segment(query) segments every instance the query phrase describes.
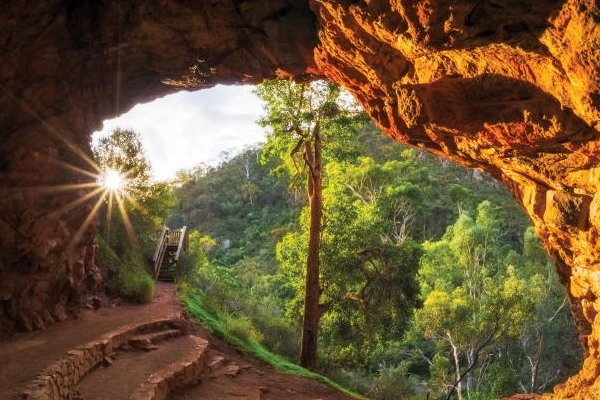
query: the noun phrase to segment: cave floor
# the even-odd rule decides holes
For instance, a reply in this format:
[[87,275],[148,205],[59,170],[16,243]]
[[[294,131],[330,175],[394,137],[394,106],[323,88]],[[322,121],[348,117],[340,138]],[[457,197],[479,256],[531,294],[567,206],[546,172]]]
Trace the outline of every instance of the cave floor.
[[44,368],[65,355],[66,352],[100,337],[105,334],[124,326],[153,320],[164,317],[173,317],[181,315],[181,311],[176,295],[175,286],[171,284],[159,283],[156,288],[156,296],[151,303],[143,305],[122,305],[118,307],[102,307],[95,311],[89,310],[82,313],[81,318],[60,323],[46,330],[16,334],[0,343],[0,399],[12,399],[16,397],[27,383],[40,373]]
[[[158,283],[154,300],[147,305],[123,305],[116,307],[102,307],[97,310],[86,310],[79,319],[66,321],[44,331],[21,333],[0,342],[0,399],[14,400],[18,399],[24,387],[48,366],[65,355],[68,351],[99,338],[103,335],[129,325],[147,322],[162,318],[178,317],[182,315],[174,284]],[[200,326],[192,325],[193,334],[208,340],[210,344],[208,365],[200,382],[196,385],[181,389],[171,394],[169,398],[178,400],[209,399],[243,399],[262,400],[279,399],[287,397],[302,400],[317,400],[321,399],[346,400],[351,398],[320,382],[304,378],[278,373],[271,367],[258,360],[243,354],[233,346],[211,335]],[[97,395],[82,397],[86,400],[94,400]],[[111,387],[111,392],[119,392],[118,387]],[[90,393],[97,389],[92,388]]]

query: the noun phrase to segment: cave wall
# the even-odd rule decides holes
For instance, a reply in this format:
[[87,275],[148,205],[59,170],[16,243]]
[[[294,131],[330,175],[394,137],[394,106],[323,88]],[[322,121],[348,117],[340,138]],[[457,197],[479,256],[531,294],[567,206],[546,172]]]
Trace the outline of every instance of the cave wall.
[[182,89],[209,87],[217,83],[254,83],[275,75],[305,80],[324,76],[347,87],[388,135],[395,139],[484,170],[504,181],[527,211],[556,261],[563,284],[567,287],[587,357],[581,373],[556,388],[556,398],[600,398],[600,319],[596,316],[600,306],[600,164],[600,11],[597,0],[386,0],[231,0],[189,1],[148,0],[133,2],[55,1],[42,2],[10,1],[0,4],[0,89],[0,124],[2,131],[0,150],[0,327],[38,328],[66,316],[66,306],[100,282],[94,267],[93,223],[76,245],[68,246],[92,206],[89,202],[65,213],[55,213],[85,191],[49,193],[29,188],[90,181],[88,177],[63,164],[88,169],[89,135],[105,119],[119,114],[138,103]]
[[[95,179],[79,170],[95,172],[89,160],[90,133],[100,128],[103,120],[121,114],[136,104],[186,88],[210,87],[217,83],[257,83],[268,77],[287,76],[302,79],[313,67],[313,49],[317,41],[315,17],[305,2],[296,0],[250,1],[162,1],[122,2],[86,0],[29,2],[8,0],[0,4],[0,331],[42,328],[77,311],[77,303],[86,292],[97,290],[103,281],[94,264],[95,247],[93,243],[95,220],[87,218],[94,206],[95,198],[72,207],[68,205],[90,192],[88,187],[63,188],[62,185],[82,185]],[[80,229],[88,223],[90,229]]]
[[321,25],[320,43],[315,52],[317,66],[329,78],[348,87],[388,135],[400,141],[424,148],[465,165],[483,169],[504,181],[527,211],[551,254],[555,257],[562,282],[567,288],[576,321],[587,356],[581,373],[555,389],[559,398],[600,398],[600,319],[597,315],[600,308],[600,89],[600,10],[596,1],[580,0],[491,1],[461,0],[330,1],[316,0],[314,4]]

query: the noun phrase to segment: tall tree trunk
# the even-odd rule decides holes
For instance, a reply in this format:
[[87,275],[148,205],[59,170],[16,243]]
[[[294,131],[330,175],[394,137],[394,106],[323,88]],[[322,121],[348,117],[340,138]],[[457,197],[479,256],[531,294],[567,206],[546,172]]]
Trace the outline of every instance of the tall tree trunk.
[[[452,339],[449,333],[447,333],[448,338],[451,346],[453,350],[453,356],[455,367],[456,380],[455,389],[458,399],[462,400],[462,378],[460,370],[460,359],[458,350],[457,346],[453,343]],[[453,389],[450,393],[449,398],[451,396]]]
[[538,383],[537,383],[539,372],[539,366],[543,350],[544,342],[544,335],[542,332],[538,341],[538,346],[535,357],[533,364],[532,362],[531,383],[531,387],[530,389],[531,393],[535,393],[537,389]]
[[323,207],[322,190],[322,168],[321,139],[318,124],[313,133],[313,141],[305,145],[306,161],[309,165],[308,182],[308,189],[310,213],[310,219],[309,242],[306,269],[305,294],[305,300],[302,341],[301,346],[300,363],[304,368],[315,369],[316,363],[318,328],[321,315],[320,302],[321,289],[319,276],[320,260],[319,253],[321,236]]

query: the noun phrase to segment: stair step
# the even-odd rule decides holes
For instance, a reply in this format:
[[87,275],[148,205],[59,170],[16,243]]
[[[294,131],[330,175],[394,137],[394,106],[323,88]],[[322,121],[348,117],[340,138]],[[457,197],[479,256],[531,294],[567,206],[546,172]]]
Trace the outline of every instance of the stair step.
[[212,372],[218,369],[222,366],[227,362],[227,359],[223,356],[222,356],[217,355],[210,358],[207,364],[210,371]]
[[[181,384],[187,383],[198,378],[204,366],[204,355],[207,345],[206,341],[194,336],[181,336],[175,339],[167,341],[155,350],[151,352],[137,352],[119,351],[110,367],[98,367],[83,378],[76,389],[81,398],[89,400],[127,400],[132,399],[143,400],[157,400],[166,398],[160,396],[161,392],[166,396],[171,389]],[[152,390],[141,393],[140,388],[148,388]],[[177,380],[168,377],[173,374],[177,375]],[[170,370],[170,375],[163,372],[166,370]],[[147,396],[149,392],[151,396]]]
[[[115,352],[129,342],[130,338],[156,331],[162,331],[177,328],[180,332],[186,329],[185,321],[177,318],[163,318],[148,322],[125,326],[106,334],[91,342],[87,343],[67,352],[67,355],[46,368],[25,387],[21,394],[21,398],[31,400],[75,398],[77,385],[89,374],[101,369],[102,364],[108,369],[119,363],[119,355]],[[129,352],[129,354],[153,354],[156,352],[144,353]],[[90,400],[96,397],[89,397]]]
[[180,335],[183,333],[177,329],[169,329],[135,336],[129,339],[128,343],[131,347],[144,350],[155,348],[155,344],[161,341],[166,340]]
[[188,336],[187,338],[194,343],[194,350],[186,352],[183,358],[165,367],[150,376],[140,385],[135,390],[129,398],[129,400],[163,400],[167,398],[172,391],[178,388],[192,384],[200,379],[205,367],[207,355],[207,350],[209,344],[207,340],[194,336]]

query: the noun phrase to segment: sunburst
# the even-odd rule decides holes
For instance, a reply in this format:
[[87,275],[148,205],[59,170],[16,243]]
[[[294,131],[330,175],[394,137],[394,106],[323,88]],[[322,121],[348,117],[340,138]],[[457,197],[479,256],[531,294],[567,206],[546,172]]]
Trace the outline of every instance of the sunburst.
[[120,171],[113,169],[107,169],[98,177],[98,181],[100,185],[104,187],[107,191],[114,192],[120,192],[126,188],[127,184],[125,176]]
[[[72,183],[40,186],[0,188],[0,196],[14,196],[18,199],[23,194],[30,193],[36,196],[45,196],[68,195],[74,192],[78,192],[78,197],[47,213],[48,218],[57,218],[80,207],[89,209],[69,243],[64,249],[61,259],[66,257],[81,240],[100,211],[104,203],[107,207],[107,226],[110,227],[110,221],[113,211],[113,205],[116,204],[130,240],[135,247],[139,244],[127,210],[129,208],[139,209],[141,205],[132,197],[134,193],[141,192],[130,184],[128,177],[132,171],[122,171],[112,168],[103,169],[89,156],[89,150],[82,149],[79,144],[75,143],[54,126],[50,124],[37,107],[14,94],[5,87],[0,84],[0,91],[6,96],[14,100],[28,114],[40,123],[43,132],[52,140],[63,145],[66,150],[71,153],[85,165],[79,166],[58,160],[53,160],[56,164],[62,167],[82,176],[83,178],[77,178],[78,183]],[[118,74],[118,84],[120,87],[120,68]],[[119,111],[118,101],[117,99],[117,111]],[[121,90],[118,90],[118,98]]]
[[141,208],[139,204],[132,195],[139,192],[132,184],[129,178],[131,171],[121,171],[116,168],[102,168],[90,159],[86,157],[85,161],[91,166],[90,170],[57,161],[57,164],[81,176],[78,183],[23,187],[14,188],[2,191],[7,195],[16,195],[30,193],[39,196],[53,196],[70,195],[75,191],[78,195],[75,199],[48,213],[49,218],[59,218],[68,213],[72,215],[77,208],[83,207],[88,209],[81,222],[70,239],[69,243],[64,249],[63,257],[70,253],[82,239],[102,209],[106,208],[106,230],[110,232],[114,210],[116,208],[131,242],[134,247],[138,246],[137,236],[129,215],[128,210]]

